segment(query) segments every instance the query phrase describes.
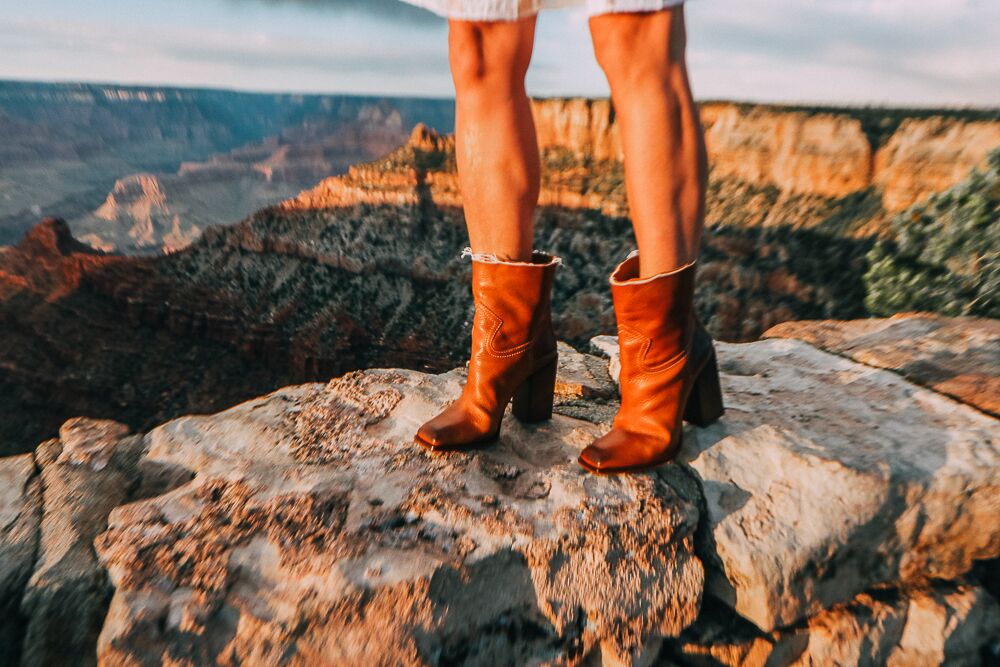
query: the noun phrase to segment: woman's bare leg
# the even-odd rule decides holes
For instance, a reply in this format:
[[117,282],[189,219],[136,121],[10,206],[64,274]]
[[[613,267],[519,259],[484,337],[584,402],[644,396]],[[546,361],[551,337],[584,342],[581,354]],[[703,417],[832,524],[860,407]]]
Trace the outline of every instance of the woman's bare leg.
[[597,59],[608,79],[624,146],[626,190],[640,254],[640,277],[647,277],[679,268],[697,258],[704,221],[704,205],[707,164],[703,133],[689,84],[685,56],[686,39],[682,6],[654,12],[602,14],[589,19]]
[[449,21],[449,48],[451,69],[456,91],[456,145],[458,170],[471,246],[475,252],[496,254],[499,259],[530,260],[533,243],[533,217],[540,189],[540,161],[533,120],[524,82],[533,48],[535,17],[509,22]]

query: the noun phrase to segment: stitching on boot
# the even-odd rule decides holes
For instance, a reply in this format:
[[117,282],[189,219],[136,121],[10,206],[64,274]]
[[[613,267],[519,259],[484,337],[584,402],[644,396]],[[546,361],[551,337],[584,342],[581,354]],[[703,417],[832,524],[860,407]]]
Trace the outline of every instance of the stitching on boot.
[[662,373],[672,369],[685,360],[687,355],[683,349],[671,358],[652,366],[647,363],[646,358],[652,345],[652,340],[648,337],[631,328],[626,325],[619,325],[619,338],[624,337],[643,342],[638,355],[638,361],[641,373],[656,374]]
[[503,325],[503,320],[494,312],[485,305],[478,305],[477,308],[483,308],[483,314],[494,321],[495,325],[491,328],[489,337],[487,343],[487,350],[490,355],[499,358],[506,358],[518,356],[527,350],[533,342],[534,338],[529,339],[527,342],[502,350],[497,349],[494,343],[495,339]]

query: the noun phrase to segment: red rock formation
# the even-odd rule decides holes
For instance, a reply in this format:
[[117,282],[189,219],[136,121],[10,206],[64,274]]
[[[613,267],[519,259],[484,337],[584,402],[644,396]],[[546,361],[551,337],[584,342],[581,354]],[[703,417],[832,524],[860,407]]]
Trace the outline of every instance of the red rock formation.
[[708,105],[703,112],[709,156],[715,177],[733,177],[759,186],[774,185],[787,192],[819,195],[826,197],[841,197],[870,186],[871,180],[871,147],[859,120],[841,115],[798,112],[777,112],[761,107],[742,108],[736,105]]
[[[877,116],[880,111],[782,109],[765,105],[745,105],[730,103],[706,103],[700,107],[714,179],[735,179],[759,187],[774,186],[787,193],[838,199],[874,187],[881,189],[883,205],[890,212],[901,210],[934,192],[944,190],[964,178],[972,168],[982,164],[987,153],[1000,146],[1000,120],[967,120],[947,113],[929,118],[905,118],[881,149],[874,145],[862,122],[864,114]],[[621,140],[610,101],[575,98],[535,100],[532,105],[541,152],[565,151],[591,161],[622,162]],[[542,189],[541,204],[603,209],[611,215],[626,211],[619,201],[612,205],[571,186],[582,174],[569,172],[550,176],[550,187]]]
[[1000,122],[988,121],[957,123],[938,117],[926,119],[906,119],[876,155],[874,182],[883,190],[883,204],[889,211],[899,211],[935,192],[943,191],[963,179],[973,167],[983,167],[987,153],[1000,146]]
[[10,298],[16,292],[25,290],[47,301],[54,301],[78,289],[86,271],[118,259],[101,256],[98,252],[76,240],[64,220],[48,218],[32,228],[17,247],[0,249],[0,299]]
[[568,149],[579,155],[584,155],[596,160],[622,160],[621,140],[610,100],[575,98],[555,99],[533,100],[532,109],[536,126],[536,132],[540,149],[559,148]]

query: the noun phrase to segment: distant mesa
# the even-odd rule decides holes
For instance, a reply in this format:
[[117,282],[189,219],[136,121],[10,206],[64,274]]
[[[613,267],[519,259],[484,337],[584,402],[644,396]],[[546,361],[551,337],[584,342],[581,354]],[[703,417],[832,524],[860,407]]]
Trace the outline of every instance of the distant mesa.
[[[0,202],[0,245],[12,245],[43,216],[66,218],[77,237],[103,249],[142,254],[157,253],[186,245],[210,224],[232,224],[261,207],[281,200],[354,163],[377,157],[401,143],[418,120],[443,129],[452,127],[453,104],[446,100],[362,97],[345,95],[288,95],[171,88],[1,81],[0,94],[0,181],[6,184]],[[128,183],[133,174],[155,176],[164,198],[147,207],[139,197],[121,209],[107,207],[110,184]]]

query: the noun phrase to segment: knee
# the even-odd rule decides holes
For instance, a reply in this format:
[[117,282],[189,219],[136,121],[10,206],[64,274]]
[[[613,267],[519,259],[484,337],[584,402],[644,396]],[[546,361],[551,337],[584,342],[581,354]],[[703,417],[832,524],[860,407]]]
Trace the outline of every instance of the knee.
[[596,16],[591,19],[591,32],[596,59],[613,89],[632,90],[649,85],[662,85],[676,67],[683,67],[684,42],[683,23],[671,10],[649,14],[625,14]]
[[524,91],[524,81],[530,56],[530,42],[526,45],[517,33],[509,30],[509,26],[487,23],[453,22],[449,30],[449,60],[456,93],[459,98],[474,99],[483,95],[493,98],[509,96]]
[[635,31],[627,25],[609,25],[593,31],[592,38],[596,60],[598,64],[609,79],[616,77],[620,74],[629,71],[628,63],[635,50],[629,38]]

